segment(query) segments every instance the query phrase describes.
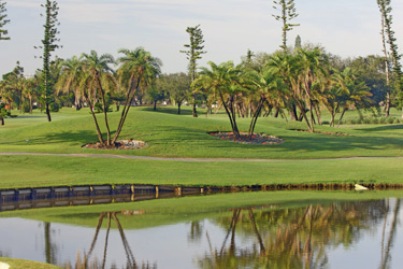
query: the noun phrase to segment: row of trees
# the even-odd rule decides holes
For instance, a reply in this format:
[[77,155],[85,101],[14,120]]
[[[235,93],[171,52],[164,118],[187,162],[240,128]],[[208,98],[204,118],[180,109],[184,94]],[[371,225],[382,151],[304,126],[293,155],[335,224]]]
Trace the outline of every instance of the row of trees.
[[[383,57],[375,56],[353,59],[343,59],[325,52],[323,48],[311,46],[297,47],[292,50],[280,50],[272,54],[261,53],[256,55],[249,51],[239,65],[229,62],[219,64],[210,62],[208,67],[202,67],[190,88],[191,79],[188,74],[181,73],[173,74],[161,74],[161,61],[142,48],[131,50],[122,49],[118,52],[122,55],[116,60],[109,54],[100,55],[95,51],[65,60],[58,59],[51,64],[50,70],[56,103],[72,104],[79,110],[84,104],[90,107],[100,140],[109,145],[115,143],[132,104],[156,103],[163,100],[178,105],[178,114],[184,102],[204,103],[210,113],[213,107],[221,107],[225,109],[235,135],[241,135],[237,123],[237,117],[251,117],[249,135],[253,134],[258,118],[263,115],[283,116],[295,120],[304,121],[309,130],[313,131],[316,124],[322,124],[321,114],[323,109],[327,109],[331,116],[330,125],[335,126],[336,116],[340,113],[339,122],[349,108],[370,109],[378,107],[386,101],[389,88],[385,79],[385,62]],[[31,112],[35,101],[40,103],[41,97],[40,87],[43,73],[38,73],[35,77],[27,79],[23,75],[23,68],[18,65],[15,69],[4,77],[0,87],[3,98],[25,112]],[[119,104],[124,106],[122,110],[122,119],[118,126],[115,137],[111,137],[107,113],[114,102],[117,110],[121,110]],[[106,129],[106,139],[102,139],[102,135],[95,112],[103,112]],[[117,69],[112,69],[115,63],[119,64]],[[194,96],[199,96],[199,100],[194,101]]]
[[230,120],[234,134],[239,137],[240,133],[236,120],[237,116],[251,117],[249,136],[253,134],[258,119],[265,109],[267,115],[273,111],[275,116],[281,114],[287,117],[286,112],[290,115],[290,119],[304,121],[310,131],[314,131],[315,125],[322,123],[321,114],[322,109],[326,108],[331,115],[330,125],[334,127],[337,113],[341,114],[339,122],[348,108],[363,109],[369,109],[379,106],[385,97],[386,86],[384,78],[385,63],[382,57],[374,56],[352,60],[343,60],[327,53],[319,47],[309,46],[302,48],[296,48],[292,50],[281,50],[271,55],[262,54],[255,57],[249,52],[240,65],[229,62],[218,64],[210,62],[208,68],[202,68],[198,79],[193,83],[193,87],[203,92],[206,96],[210,96],[209,100],[218,103],[223,106]]
[[[32,78],[26,79],[23,75],[23,68],[18,65],[12,72],[3,76],[0,86],[0,95],[3,99],[2,104],[14,104],[21,110],[32,112],[34,102],[39,103],[51,122],[50,111],[58,109],[59,104],[71,101],[78,110],[84,105],[90,106],[99,141],[104,146],[111,146],[117,141],[131,106],[135,104],[142,105],[146,99],[151,100],[155,108],[158,101],[168,99],[177,105],[179,114],[182,103],[187,102],[193,104],[193,115],[197,116],[196,105],[203,103],[211,113],[213,107],[222,107],[228,116],[234,135],[239,138],[241,134],[237,122],[237,117],[251,117],[248,135],[253,135],[258,118],[263,115],[283,116],[292,120],[304,121],[308,129],[313,132],[316,124],[322,124],[321,111],[326,108],[331,116],[330,126],[335,126],[336,116],[340,112],[339,122],[347,110],[353,107],[358,110],[376,107],[383,103],[387,117],[392,105],[397,105],[402,99],[402,88],[400,59],[392,27],[390,0],[377,0],[382,16],[382,33],[385,56],[372,56],[350,60],[343,60],[326,52],[323,48],[311,45],[303,47],[299,36],[293,49],[287,45],[287,32],[299,25],[290,22],[298,16],[293,0],[280,0],[272,2],[279,13],[273,16],[282,23],[282,39],[281,50],[271,54],[262,53],[255,56],[250,50],[239,65],[229,62],[219,64],[210,62],[207,67],[198,68],[197,63],[204,53],[204,40],[200,26],[186,28],[190,36],[190,40],[183,51],[189,61],[188,74],[161,74],[161,61],[142,48],[131,51],[125,49],[118,52],[122,55],[117,61],[109,54],[98,55],[95,50],[66,60],[58,59],[51,61],[51,55],[58,47],[57,15],[58,11],[57,2],[48,0],[44,6],[46,11],[45,35],[40,47],[43,51],[43,69]],[[117,105],[117,110],[123,105],[120,120],[113,137],[109,123],[108,113],[113,102]],[[96,112],[102,112],[106,131],[102,133]],[[3,109],[0,115],[2,122],[7,110]],[[1,19],[4,24],[8,22],[2,14]],[[3,3],[0,14],[6,12]],[[118,64],[117,68],[113,69],[114,64]]]

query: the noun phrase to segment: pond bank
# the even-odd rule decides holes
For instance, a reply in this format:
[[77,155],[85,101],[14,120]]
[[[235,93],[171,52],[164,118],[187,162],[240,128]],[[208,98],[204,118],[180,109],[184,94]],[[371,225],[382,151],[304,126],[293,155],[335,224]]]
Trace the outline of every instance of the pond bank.
[[403,189],[403,184],[363,184],[359,185],[355,184],[324,184],[280,184],[260,185],[238,186],[204,186],[158,185],[124,184],[65,186],[61,186],[34,188],[10,189],[0,190],[0,212],[5,211],[21,209],[39,208],[80,205],[101,204],[116,202],[129,202],[165,198],[180,197],[194,195],[204,195],[222,193],[251,192],[258,191],[305,190],[343,190],[347,191],[368,189],[369,190],[392,190]]

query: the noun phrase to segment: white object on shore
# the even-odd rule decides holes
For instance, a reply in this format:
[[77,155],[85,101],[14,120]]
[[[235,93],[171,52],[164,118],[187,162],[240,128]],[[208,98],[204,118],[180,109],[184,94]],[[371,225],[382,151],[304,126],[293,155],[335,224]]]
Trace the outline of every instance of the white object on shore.
[[6,263],[0,262],[0,269],[8,269],[11,267]]
[[364,190],[368,190],[368,188],[364,186],[357,184],[353,185],[355,186],[355,190],[359,191]]

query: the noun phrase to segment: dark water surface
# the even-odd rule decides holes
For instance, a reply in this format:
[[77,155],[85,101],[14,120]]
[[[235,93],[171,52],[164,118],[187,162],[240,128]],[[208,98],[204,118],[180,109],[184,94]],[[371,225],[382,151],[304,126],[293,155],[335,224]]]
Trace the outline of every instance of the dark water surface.
[[193,221],[179,221],[173,224],[136,228],[135,223],[145,216],[148,212],[136,211],[120,211],[77,215],[72,218],[80,220],[77,225],[47,222],[18,218],[0,218],[0,256],[4,256],[53,263],[65,268],[84,268],[86,262],[88,268],[216,268],[289,268],[368,269],[403,269],[403,216],[401,211],[403,199],[387,198],[378,200],[346,202],[342,201],[295,205],[289,207],[271,204],[227,210],[206,216]]

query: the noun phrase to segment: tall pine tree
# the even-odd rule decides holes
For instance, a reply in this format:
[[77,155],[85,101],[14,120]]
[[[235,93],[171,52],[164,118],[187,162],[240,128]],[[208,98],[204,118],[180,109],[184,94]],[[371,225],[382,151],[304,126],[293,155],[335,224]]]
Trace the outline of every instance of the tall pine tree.
[[[393,82],[393,86],[397,91],[398,101],[403,108],[403,88],[402,73],[401,56],[398,50],[397,40],[395,36],[395,33],[392,28],[392,24],[393,18],[391,14],[392,12],[391,0],[376,0],[381,14],[382,20],[382,35],[384,40],[383,43],[385,44],[389,44],[389,49],[392,65],[394,77]],[[386,46],[384,46],[385,57],[388,58],[388,54]]]
[[295,3],[294,0],[273,0],[273,8],[279,12],[278,14],[273,14],[273,17],[278,21],[282,22],[282,45],[280,46],[283,50],[287,50],[287,32],[292,30],[294,27],[299,26],[299,24],[295,24],[290,22],[294,19],[299,15],[296,11]]
[[11,38],[8,36],[8,31],[4,28],[6,24],[7,24],[11,21],[7,19],[7,15],[6,2],[4,2],[0,0],[0,40],[8,40]]
[[55,1],[46,0],[46,4],[41,6],[45,8],[44,40],[42,40],[43,48],[43,57],[42,82],[42,96],[41,94],[42,101],[45,106],[46,114],[49,122],[51,121],[50,106],[54,101],[53,90],[53,86],[54,82],[51,76],[50,67],[51,57],[53,52],[59,47],[58,42],[60,41],[57,37],[59,33],[57,27],[59,24],[57,17],[58,16],[59,8],[57,2]]
[[[200,29],[200,25],[193,27],[188,27],[186,30],[190,37],[190,43],[183,46],[187,49],[179,52],[186,54],[188,61],[189,59],[188,70],[191,84],[195,79],[197,74],[196,69],[197,71],[197,60],[201,59],[202,55],[207,52],[203,50],[204,48],[204,42],[202,30]],[[197,95],[193,93],[193,116],[197,118],[197,112],[196,108],[197,104]]]

